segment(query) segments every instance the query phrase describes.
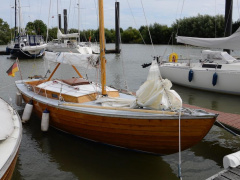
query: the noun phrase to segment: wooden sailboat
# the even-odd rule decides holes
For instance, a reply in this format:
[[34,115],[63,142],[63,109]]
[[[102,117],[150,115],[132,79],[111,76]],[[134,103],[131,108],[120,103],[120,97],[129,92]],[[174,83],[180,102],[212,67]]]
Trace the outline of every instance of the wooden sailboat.
[[[178,152],[179,148],[179,122],[181,122],[181,150],[184,150],[192,146],[201,141],[211,128],[216,119],[217,115],[205,112],[190,111],[182,113],[172,111],[160,110],[139,105],[134,108],[128,108],[124,107],[126,104],[139,103],[139,98],[132,95],[121,93],[115,89],[106,86],[105,56],[103,6],[103,0],[99,0],[100,32],[100,40],[101,78],[101,85],[85,80],[78,71],[75,66],[79,65],[84,66],[81,60],[85,58],[87,63],[97,67],[98,55],[81,55],[73,53],[46,53],[45,59],[54,59],[58,64],[48,79],[36,79],[16,81],[16,85],[26,103],[32,100],[33,104],[33,110],[40,118],[43,111],[47,108],[50,113],[50,125],[62,131],[87,139],[115,146],[141,151],[160,154],[163,155]],[[61,63],[66,63],[72,65],[80,78],[76,78],[64,80],[50,80]],[[116,104],[112,107],[106,106],[102,106],[102,104]],[[107,99],[107,102],[102,101],[99,104],[99,99]],[[163,82],[162,78],[155,81]],[[146,97],[150,94],[145,91]],[[159,106],[162,106],[163,101]]]
[[1,125],[0,130],[1,128],[0,135],[0,179],[3,180],[10,180],[13,174],[13,173],[17,160],[18,153],[20,144],[22,137],[22,131],[21,120],[16,111],[7,103],[2,99],[0,99],[0,113],[1,117],[0,121]]

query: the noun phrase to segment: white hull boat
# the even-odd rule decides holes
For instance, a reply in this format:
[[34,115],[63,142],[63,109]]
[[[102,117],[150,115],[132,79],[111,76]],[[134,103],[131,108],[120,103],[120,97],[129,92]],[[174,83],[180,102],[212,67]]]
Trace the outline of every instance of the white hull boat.
[[[199,63],[196,63],[189,66],[188,63],[166,63],[160,66],[160,70],[163,78],[167,78],[175,84],[176,84],[192,88],[210,91],[229,94],[240,95],[240,63],[228,64],[222,64],[220,69],[216,69],[212,67],[216,65],[215,63],[205,63],[205,66],[203,66]],[[192,73],[192,80],[189,79],[191,75],[188,75]],[[214,80],[216,81],[214,84]]]
[[[229,94],[240,95],[240,61],[231,56],[227,52],[219,51],[203,50],[201,60],[184,62],[181,63],[177,62],[177,53],[172,53],[169,57],[170,62],[161,64],[160,66],[160,70],[163,77],[168,79],[174,83],[180,85],[198,89],[216,92]],[[239,40],[240,34],[240,27],[235,33],[228,37],[220,38],[200,38],[177,36],[177,42],[197,46],[203,47],[225,49],[229,49],[238,50],[240,46]]]
[[22,127],[20,118],[16,111],[7,103],[4,100],[0,99],[0,116],[1,114],[0,123],[1,123],[0,130],[0,179],[3,180],[10,180],[12,176],[15,166],[17,159],[20,144],[22,137]]

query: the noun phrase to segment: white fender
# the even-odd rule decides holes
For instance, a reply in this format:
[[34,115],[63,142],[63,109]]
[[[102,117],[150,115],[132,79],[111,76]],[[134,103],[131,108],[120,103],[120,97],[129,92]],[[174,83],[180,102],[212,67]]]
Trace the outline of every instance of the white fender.
[[228,167],[234,167],[232,168],[239,166],[240,164],[240,151],[224,156],[223,161],[223,165],[226,170]]
[[31,99],[26,105],[24,109],[24,111],[22,117],[22,122],[24,123],[28,121],[30,119],[33,107],[33,104]]
[[22,106],[22,96],[18,91],[16,94],[15,102],[17,106]]
[[41,130],[44,131],[48,131],[49,125],[49,111],[46,109],[45,109],[42,114],[41,125]]

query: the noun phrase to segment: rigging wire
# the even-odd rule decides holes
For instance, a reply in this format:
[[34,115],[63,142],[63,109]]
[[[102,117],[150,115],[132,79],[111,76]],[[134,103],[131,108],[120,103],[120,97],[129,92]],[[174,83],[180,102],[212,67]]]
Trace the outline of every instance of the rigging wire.
[[153,43],[150,31],[147,20],[145,12],[143,5],[142,0],[141,1],[141,3],[144,15],[146,23],[146,25],[148,29],[149,35],[151,42],[154,54],[156,55],[156,53]]
[[182,179],[181,172],[181,108],[179,111],[179,160],[178,171],[178,175],[179,179],[183,180]]
[[[179,20],[180,19],[181,19],[182,14],[185,1],[186,0],[183,0],[181,11]],[[179,21],[177,24],[177,30],[176,37],[178,35],[179,25]]]
[[239,18],[240,20],[240,16],[239,5],[238,0],[237,1],[238,13]]
[[[128,5],[132,16],[136,27],[138,27],[137,22],[136,24],[136,20],[134,16],[131,8],[128,0],[127,1]],[[142,35],[139,29],[138,28],[139,35],[140,33],[141,38],[144,43],[145,46],[146,44]]]

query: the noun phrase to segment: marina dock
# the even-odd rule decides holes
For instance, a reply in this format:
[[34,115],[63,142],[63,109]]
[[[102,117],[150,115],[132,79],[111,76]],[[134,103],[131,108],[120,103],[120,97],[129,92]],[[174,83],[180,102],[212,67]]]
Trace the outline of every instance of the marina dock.
[[198,109],[202,109],[208,112],[215,113],[215,114],[219,114],[219,117],[218,115],[217,120],[225,126],[231,129],[232,130],[239,132],[240,132],[240,114],[235,114],[222,112],[208,109],[192,105],[187,104],[183,104],[184,107],[189,108]]
[[213,176],[205,180],[236,180],[240,179],[240,166],[239,166],[235,168],[230,168],[226,170],[224,170]]

